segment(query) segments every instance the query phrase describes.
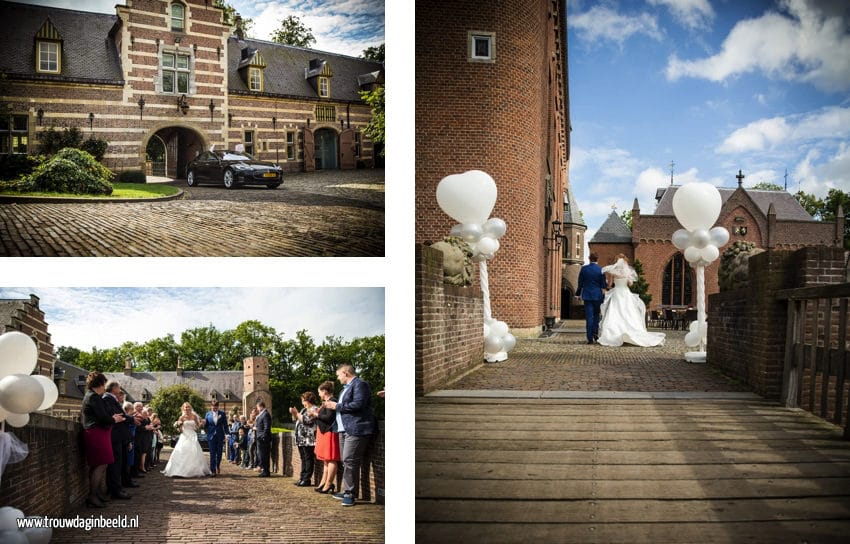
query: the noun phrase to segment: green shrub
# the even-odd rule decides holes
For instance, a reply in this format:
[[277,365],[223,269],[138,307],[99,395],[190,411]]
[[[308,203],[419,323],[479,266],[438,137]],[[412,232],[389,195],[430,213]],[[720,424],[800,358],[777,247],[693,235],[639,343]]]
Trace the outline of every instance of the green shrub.
[[51,156],[57,153],[62,149],[69,147],[79,149],[83,141],[83,135],[79,128],[76,127],[66,128],[62,131],[58,131],[53,127],[49,127],[47,130],[38,132],[36,137],[40,143],[40,153]]
[[41,155],[6,154],[0,156],[0,180],[11,180],[16,181],[29,174],[46,159]]
[[104,156],[108,147],[108,141],[101,139],[90,139],[83,141],[78,147],[78,148],[91,154],[98,162],[102,162]]
[[79,194],[111,194],[113,189],[110,182],[114,174],[98,162],[87,152],[71,148],[61,150],[52,158],[35,169],[32,175],[25,178],[21,185],[23,190],[57,192]]
[[146,183],[146,176],[144,172],[140,170],[126,170],[118,173],[116,181],[120,183]]

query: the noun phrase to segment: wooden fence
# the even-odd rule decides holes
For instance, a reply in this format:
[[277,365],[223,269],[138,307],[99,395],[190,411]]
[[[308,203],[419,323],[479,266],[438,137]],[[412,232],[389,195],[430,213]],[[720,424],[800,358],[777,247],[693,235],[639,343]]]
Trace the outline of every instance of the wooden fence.
[[850,361],[847,348],[848,332],[848,300],[850,296],[850,283],[784,290],[777,293],[779,299],[788,301],[788,312],[782,394],[786,406],[803,408],[835,424],[844,426],[844,437],[850,440],[850,403],[847,398],[850,387]]

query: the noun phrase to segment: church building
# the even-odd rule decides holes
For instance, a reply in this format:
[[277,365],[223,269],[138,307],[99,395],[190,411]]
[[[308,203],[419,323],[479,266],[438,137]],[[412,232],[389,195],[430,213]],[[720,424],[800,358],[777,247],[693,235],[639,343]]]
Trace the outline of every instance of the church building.
[[0,153],[37,153],[39,130],[79,127],[85,136],[106,140],[109,145],[103,163],[113,171],[142,170],[151,175],[184,178],[186,164],[203,149],[234,149],[239,143],[256,158],[280,164],[284,171],[312,171],[318,169],[348,169],[381,166],[380,151],[362,131],[371,118],[371,109],[358,94],[384,84],[384,65],[359,58],[245,38],[237,28],[235,36],[223,21],[223,10],[211,0],[124,0],[113,15],[0,1],[0,17],[8,23],[0,37],[3,54],[0,68]]
[[[598,253],[600,266],[614,263],[616,254],[623,253],[632,261],[641,261],[652,299],[648,309],[669,308],[687,308],[696,304],[695,272],[686,261],[682,252],[671,243],[672,234],[681,227],[673,212],[673,197],[680,186],[672,185],[658,189],[656,195],[657,204],[653,214],[642,214],[636,198],[632,210],[632,230],[616,212],[612,212],[589,242],[590,251]],[[720,249],[721,253],[736,241],[750,242],[760,249],[792,250],[810,246],[843,247],[844,219],[841,215],[836,222],[825,222],[814,220],[791,194],[785,191],[749,189],[742,186],[744,175],[739,171],[737,188],[717,188],[723,201],[719,217],[714,226],[722,226],[730,232],[729,243]],[[719,292],[718,275],[720,259],[705,269],[705,283],[706,295]]]

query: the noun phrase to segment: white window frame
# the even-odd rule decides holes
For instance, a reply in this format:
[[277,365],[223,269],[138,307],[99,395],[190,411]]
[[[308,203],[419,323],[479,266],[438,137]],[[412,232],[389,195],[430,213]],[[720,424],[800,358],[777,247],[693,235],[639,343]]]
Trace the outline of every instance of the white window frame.
[[318,88],[319,96],[325,98],[330,98],[330,82],[329,78],[324,76],[320,76],[318,80]]
[[[61,48],[59,42],[39,40],[38,43],[38,62],[37,71],[40,73],[52,73],[56,74],[61,72]],[[46,45],[49,48],[55,48],[55,51],[47,50],[46,52],[48,56],[46,61],[48,65],[48,69],[43,66],[43,62],[45,62],[42,57],[43,49]],[[49,69],[52,54],[56,55],[54,61],[57,69]]]
[[[249,90],[257,92],[263,92],[263,72],[261,68],[255,67],[249,67]],[[255,80],[257,85],[255,89]]]
[[[496,58],[496,36],[495,32],[476,31],[468,31],[468,62],[475,62],[494,63]],[[478,43],[486,43],[488,47],[488,55],[479,55],[476,47]]]
[[253,129],[251,130],[244,130],[243,134],[244,136],[243,141],[244,151],[253,157],[255,155],[254,151],[255,147],[255,133]]
[[[161,92],[165,94],[172,94],[176,95],[189,94],[192,86],[192,79],[191,74],[192,60],[190,55],[174,51],[162,51],[160,62],[161,68]],[[165,73],[173,73],[173,86],[172,90],[165,90]],[[184,73],[186,77],[186,81],[185,90],[181,90],[179,83],[180,77]],[[166,66],[165,60],[167,56],[173,59],[172,66]],[[185,57],[186,61],[185,67],[180,67],[180,59]]]
[[[179,2],[173,2],[170,7],[170,27],[171,31],[180,32],[186,32],[186,6]],[[182,17],[175,17],[174,12],[175,8],[180,8],[182,11]],[[176,20],[180,21],[180,28],[176,27],[174,23]]]
[[292,161],[296,160],[296,132],[292,131],[287,131],[286,136],[286,150],[287,160]]

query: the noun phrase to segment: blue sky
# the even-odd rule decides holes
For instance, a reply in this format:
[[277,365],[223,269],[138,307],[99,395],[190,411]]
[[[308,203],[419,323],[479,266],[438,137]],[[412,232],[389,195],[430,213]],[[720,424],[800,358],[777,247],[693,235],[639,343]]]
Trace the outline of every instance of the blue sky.
[[54,346],[71,346],[88,351],[93,345],[102,349],[119,345],[125,341],[142,342],[172,333],[179,342],[180,333],[187,329],[212,325],[221,330],[231,329],[244,321],[254,319],[274,328],[286,338],[294,338],[296,332],[305,328],[318,344],[327,336],[337,336],[346,339],[384,334],[384,288],[56,288],[23,288],[0,288],[0,299],[28,299],[31,293],[39,297],[41,310],[45,313]]
[[[383,0],[282,0],[264,1],[230,0],[230,4],[245,18],[254,19],[251,37],[270,41],[272,33],[280,26],[280,21],[290,15],[295,15],[310,29],[317,40],[312,49],[357,57],[367,48],[384,42],[385,17]],[[125,3],[117,0],[17,0],[25,3],[43,5],[86,11],[115,14],[115,5]]]
[[771,1],[717,0],[680,0],[608,1],[568,0],[570,107],[572,127],[570,178],[578,204],[585,216],[589,239],[616,205],[618,212],[631,208],[634,198],[638,198],[642,213],[653,213],[656,188],[670,184],[672,160],[675,184],[700,181],[728,187],[736,186],[735,174],[742,169],[747,187],[763,181],[784,185],[786,168],[789,192],[800,190],[823,197],[831,187],[850,192],[850,2],[793,0]]

